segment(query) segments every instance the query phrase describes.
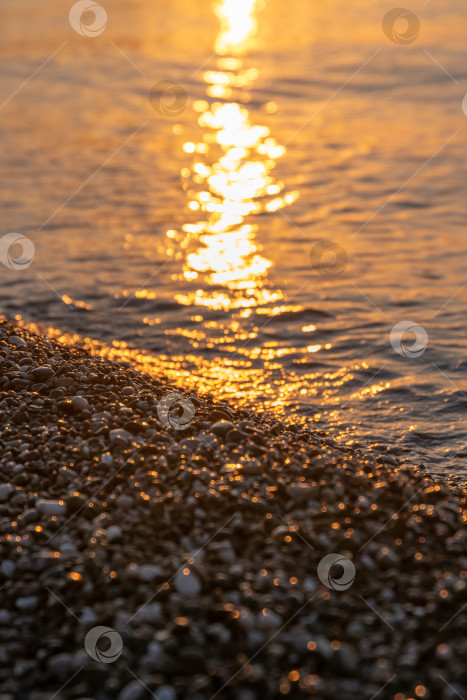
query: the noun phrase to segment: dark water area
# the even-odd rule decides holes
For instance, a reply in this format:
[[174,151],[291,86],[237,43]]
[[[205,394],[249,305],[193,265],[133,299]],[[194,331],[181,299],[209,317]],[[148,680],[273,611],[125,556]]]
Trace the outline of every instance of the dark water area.
[[139,349],[174,379],[242,405],[278,413],[289,422],[312,422],[339,440],[368,447],[387,446],[413,464],[466,481],[467,469],[466,247],[467,118],[462,106],[466,89],[465,38],[467,8],[456,0],[416,7],[421,32],[407,46],[387,38],[381,25],[389,3],[295,0],[293,13],[285,0],[188,3],[114,2],[107,10],[107,25],[99,36],[85,37],[72,29],[61,3],[30,2],[27,6],[3,0],[0,13],[4,35],[0,49],[1,236],[15,231],[34,242],[33,262],[22,270],[0,264],[2,312],[119,346]]

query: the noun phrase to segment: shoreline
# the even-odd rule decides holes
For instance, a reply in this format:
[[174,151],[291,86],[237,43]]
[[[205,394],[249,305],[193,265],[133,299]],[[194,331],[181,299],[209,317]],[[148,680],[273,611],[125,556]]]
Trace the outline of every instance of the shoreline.
[[[291,425],[188,392],[132,369],[128,363],[116,363],[17,324],[0,320],[0,407],[0,513],[2,545],[0,571],[0,683],[5,686],[0,700],[91,697],[144,700],[154,693],[160,700],[230,698],[394,698],[401,700],[418,697],[449,699],[467,694],[467,608],[467,491],[404,465],[391,455],[368,456],[360,449],[338,445],[319,431]],[[117,658],[103,660],[91,631],[101,626],[111,629],[120,648]],[[339,555],[331,569],[329,555]]]

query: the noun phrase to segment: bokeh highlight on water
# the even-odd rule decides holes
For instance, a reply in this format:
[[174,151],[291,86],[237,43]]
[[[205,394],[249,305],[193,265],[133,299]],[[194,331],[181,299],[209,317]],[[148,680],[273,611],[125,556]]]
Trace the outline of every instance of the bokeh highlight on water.
[[[0,9],[5,38],[0,53],[2,69],[0,121],[3,164],[1,175],[2,233],[17,231],[32,239],[37,253],[28,270],[2,270],[3,311],[108,343],[124,356],[133,347],[158,362],[146,361],[186,387],[208,391],[240,404],[275,412],[291,422],[309,421],[338,439],[371,447],[385,445],[436,472],[464,479],[467,472],[467,368],[465,334],[466,275],[465,200],[467,123],[462,108],[466,79],[464,42],[467,11],[458,1],[413,8],[420,20],[420,34],[408,47],[389,40],[381,25],[390,4],[295,1],[293,8],[284,0],[222,0],[196,5],[180,0],[165,4],[116,2],[107,8],[108,24],[101,36],[90,39],[72,31],[62,7],[33,1],[26,11],[9,0]],[[426,329],[428,344],[420,357],[403,357],[390,344],[391,329],[406,320]],[[336,244],[321,269],[310,253],[323,239]],[[175,97],[152,89],[163,82],[179,86]],[[345,251],[345,264],[331,275],[336,249]],[[23,82],[55,51],[53,58],[24,86]]]

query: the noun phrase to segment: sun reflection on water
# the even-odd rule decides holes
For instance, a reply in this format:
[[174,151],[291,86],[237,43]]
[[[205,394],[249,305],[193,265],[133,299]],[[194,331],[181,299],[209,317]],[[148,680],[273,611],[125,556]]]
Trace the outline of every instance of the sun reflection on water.
[[[202,137],[198,143],[186,142],[183,151],[194,154],[192,166],[182,169],[182,176],[189,200],[188,209],[203,216],[199,220],[185,223],[180,237],[175,231],[168,235],[177,237],[185,252],[183,276],[186,281],[199,281],[200,287],[189,294],[176,294],[176,301],[186,305],[192,304],[222,310],[258,307],[279,301],[284,297],[281,290],[273,289],[267,279],[271,261],[265,257],[256,238],[258,226],[252,218],[265,212],[273,212],[292,203],[298,196],[297,192],[284,192],[284,183],[275,179],[272,173],[278,159],[284,156],[286,150],[271,135],[268,127],[252,123],[250,112],[244,104],[230,100],[235,89],[246,90],[259,75],[256,69],[243,69],[242,59],[224,55],[217,58],[217,70],[206,70],[203,76],[208,97],[217,101],[199,100],[194,104]],[[256,28],[254,13],[257,3],[253,0],[242,2],[226,0],[215,7],[222,26],[216,45],[217,52],[225,54],[226,50],[240,52]]]
[[[266,255],[258,239],[261,218],[291,205],[299,196],[298,191],[286,191],[285,183],[273,176],[277,162],[286,155],[286,149],[274,137],[267,126],[255,123],[248,105],[250,91],[259,76],[258,70],[244,65],[244,55],[257,29],[257,12],[262,4],[256,0],[223,0],[214,6],[222,27],[215,43],[216,57],[214,67],[204,71],[203,80],[206,86],[206,98],[193,102],[200,139],[184,142],[183,151],[193,157],[191,165],[183,167],[181,174],[188,200],[188,215],[180,231],[168,230],[168,251],[177,246],[181,252],[182,268],[179,278],[185,282],[185,291],[174,296],[179,305],[199,307],[191,321],[197,320],[195,328],[175,328],[165,331],[166,336],[187,338],[193,351],[182,358],[169,354],[159,358],[169,375],[179,376],[180,367],[196,367],[194,376],[187,372],[190,383],[194,378],[196,388],[212,389],[242,404],[260,399],[265,406],[281,410],[299,393],[313,403],[319,397],[333,404],[337,387],[352,382],[357,366],[324,373],[308,366],[312,357],[329,351],[333,345],[327,342],[310,342],[310,333],[319,333],[315,323],[302,326],[303,342],[297,339],[286,342],[268,339],[261,330],[271,321],[282,320],[289,314],[300,314],[306,311],[299,303],[287,303],[281,289],[274,286],[269,278],[272,262]],[[270,102],[264,105],[266,113],[275,113],[277,106]],[[208,315],[208,311],[226,313],[221,317]],[[384,388],[370,386],[365,391],[376,392]],[[200,351],[217,351],[217,357]],[[316,404],[315,420],[319,420],[320,413]]]
[[[297,201],[298,191],[287,191],[285,183],[273,174],[278,163],[287,153],[260,118],[260,108],[251,101],[252,88],[260,76],[258,69],[247,65],[247,51],[251,48],[257,28],[257,13],[264,3],[257,0],[222,0],[214,5],[221,26],[215,45],[215,61],[202,75],[206,95],[192,104],[200,136],[183,144],[184,160],[181,177],[187,196],[187,211],[180,229],[167,231],[166,255],[170,258],[174,253],[182,268],[171,279],[180,281],[183,290],[173,296],[177,303],[193,310],[189,324],[163,329],[166,351],[154,358],[114,343],[111,354],[128,359],[148,372],[163,370],[167,378],[196,391],[209,391],[241,406],[260,405],[286,418],[293,415],[293,423],[325,420],[339,423],[338,405],[343,394],[356,402],[385,391],[390,383],[368,383],[356,390],[355,381],[359,373],[368,369],[364,362],[330,369],[325,357],[333,348],[318,308],[303,307],[294,296],[287,300],[282,290],[269,279],[273,265],[259,239],[273,220],[270,216]],[[277,104],[270,101],[262,105],[263,114],[275,114]],[[160,316],[143,318],[145,325],[154,326],[161,323]],[[299,416],[294,407],[307,407]],[[186,156],[193,157],[187,165]]]
[[216,3],[215,12],[220,21],[221,26],[221,30],[216,40],[215,49],[218,54],[237,53],[244,51],[248,40],[255,34],[257,26],[257,20],[255,14],[262,3],[258,0],[222,0]]
[[[183,144],[184,153],[194,156],[191,165],[183,167],[181,174],[188,200],[188,216],[180,231],[168,230],[168,250],[176,244],[182,253],[182,270],[180,278],[188,289],[174,296],[179,304],[198,307],[196,329],[173,328],[165,334],[187,338],[197,355],[185,355],[184,363],[194,362],[204,386],[233,397],[240,403],[261,397],[265,405],[280,408],[297,389],[302,381],[292,372],[285,377],[284,361],[286,357],[297,363],[323,347],[318,344],[310,347],[305,335],[316,328],[308,325],[303,331],[304,341],[299,348],[264,338],[259,334],[269,320],[305,311],[299,303],[286,303],[282,290],[273,285],[268,276],[273,263],[266,255],[257,237],[261,218],[291,205],[299,196],[298,191],[286,191],[285,183],[273,176],[277,162],[286,155],[286,149],[274,137],[267,126],[257,123],[248,105],[250,92],[259,75],[257,68],[244,65],[244,56],[257,30],[257,13],[263,3],[256,0],[223,0],[214,5],[221,26],[215,45],[216,57],[214,66],[203,73],[207,97],[193,102],[201,139]],[[202,307],[211,312],[229,312],[221,319],[203,315]],[[178,358],[168,356],[166,369],[179,368]],[[278,107],[269,101],[264,107],[266,113],[274,113]],[[217,350],[219,356],[199,354],[200,350]]]

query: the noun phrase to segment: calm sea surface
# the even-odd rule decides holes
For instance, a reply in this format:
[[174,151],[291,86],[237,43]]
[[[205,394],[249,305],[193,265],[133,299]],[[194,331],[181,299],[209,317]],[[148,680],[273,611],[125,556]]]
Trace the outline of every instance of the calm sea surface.
[[[108,23],[89,38],[71,28],[67,14],[72,3],[2,0],[0,57],[1,235],[14,231],[28,237],[36,247],[32,265],[19,271],[0,264],[2,311],[44,324],[150,354],[184,387],[197,387],[241,404],[276,412],[288,421],[308,421],[344,441],[372,447],[384,444],[433,472],[467,476],[466,248],[467,117],[461,105],[467,89],[466,50],[467,10],[464,0],[410,2],[420,28],[410,14],[383,31],[382,20],[393,4],[363,0],[231,0],[191,2],[187,0],[102,0]],[[76,26],[83,31],[95,18],[87,12]]]

